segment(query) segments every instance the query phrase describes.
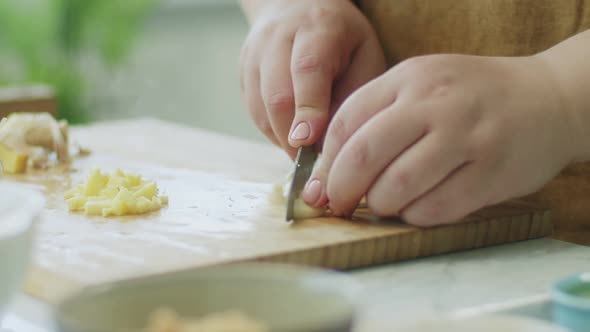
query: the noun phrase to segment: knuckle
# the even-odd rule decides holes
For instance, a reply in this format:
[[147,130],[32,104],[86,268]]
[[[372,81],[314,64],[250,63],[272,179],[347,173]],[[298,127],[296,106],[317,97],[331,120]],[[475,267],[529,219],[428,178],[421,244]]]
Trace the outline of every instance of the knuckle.
[[317,23],[321,24],[327,20],[333,18],[334,14],[331,10],[325,7],[321,6],[312,6],[307,12],[307,21],[311,23]]
[[358,170],[362,170],[366,168],[369,164],[371,162],[370,157],[369,145],[368,140],[364,137],[360,137],[352,141],[351,141],[347,148],[348,164],[354,169]]
[[399,74],[413,78],[417,77],[421,77],[420,97],[425,98],[444,98],[450,96],[455,90],[457,78],[440,57],[429,55],[410,58],[398,64],[397,69]]
[[410,173],[406,171],[401,170],[389,175],[388,174],[389,180],[389,184],[393,193],[394,191],[398,196],[402,196],[407,191],[410,186],[411,181],[411,177]]
[[339,146],[342,146],[348,138],[348,131],[346,123],[340,116],[335,116],[330,123],[327,134],[328,138]]
[[293,62],[292,69],[293,73],[310,73],[319,71],[322,67],[322,64],[319,55],[315,54],[306,54],[299,57]]
[[451,76],[446,74],[442,74],[441,76],[433,80],[426,88],[424,92],[425,96],[431,98],[442,99],[450,96],[454,91],[454,87],[453,80]]
[[268,111],[274,113],[282,113],[292,111],[294,108],[294,98],[293,94],[284,92],[275,92],[270,94],[266,101],[265,101]]
[[425,83],[422,88],[420,94],[422,98],[427,99],[435,99],[439,100],[444,99],[448,99],[454,95],[457,90],[456,81],[457,81],[453,74],[448,70],[444,69],[436,70],[436,73],[430,75],[428,80],[424,81]]
[[371,208],[374,209],[376,214],[380,216],[388,216],[397,215],[403,207],[410,199],[408,196],[408,191],[411,185],[411,174],[406,171],[395,171],[397,172],[386,171],[382,177],[377,182],[367,196],[368,203]]

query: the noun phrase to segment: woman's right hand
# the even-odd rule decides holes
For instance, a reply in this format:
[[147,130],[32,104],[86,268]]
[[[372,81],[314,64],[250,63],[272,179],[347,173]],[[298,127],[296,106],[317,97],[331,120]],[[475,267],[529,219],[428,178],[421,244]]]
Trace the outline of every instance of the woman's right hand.
[[249,111],[256,125],[272,142],[281,147],[294,159],[298,146],[315,144],[323,137],[331,116],[348,95],[365,83],[384,72],[386,68],[384,54],[373,29],[366,18],[350,0],[262,0],[259,4],[251,29],[242,49],[240,62],[241,76],[241,90]]

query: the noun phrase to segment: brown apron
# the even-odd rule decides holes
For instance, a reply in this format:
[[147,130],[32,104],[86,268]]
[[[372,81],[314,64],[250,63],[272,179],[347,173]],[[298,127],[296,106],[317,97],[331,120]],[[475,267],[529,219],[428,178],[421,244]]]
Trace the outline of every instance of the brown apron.
[[[546,49],[575,34],[590,28],[590,0],[358,0],[357,4],[370,19],[378,34],[384,48],[388,62],[392,65],[400,61],[413,56],[436,53],[454,53],[497,56],[509,56],[530,55]],[[553,216],[558,232],[570,232],[585,229],[590,230],[590,163],[571,165],[541,191],[531,196],[549,204],[553,209]]]

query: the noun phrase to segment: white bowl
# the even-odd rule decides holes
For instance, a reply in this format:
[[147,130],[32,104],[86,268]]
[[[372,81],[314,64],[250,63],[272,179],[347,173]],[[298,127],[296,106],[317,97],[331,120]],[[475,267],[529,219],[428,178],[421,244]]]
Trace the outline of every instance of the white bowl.
[[23,279],[30,261],[35,232],[44,204],[43,196],[37,192],[12,183],[0,180],[0,317],[12,298],[22,285]]
[[60,332],[112,332],[116,331],[137,332],[143,331],[149,316],[155,309],[164,306],[172,309],[182,316],[195,318],[234,309],[263,322],[273,332],[349,332],[355,315],[355,302],[360,286],[348,276],[340,273],[310,267],[267,263],[242,263],[201,268],[161,275],[151,276],[89,287],[65,299],[57,306],[54,317]]

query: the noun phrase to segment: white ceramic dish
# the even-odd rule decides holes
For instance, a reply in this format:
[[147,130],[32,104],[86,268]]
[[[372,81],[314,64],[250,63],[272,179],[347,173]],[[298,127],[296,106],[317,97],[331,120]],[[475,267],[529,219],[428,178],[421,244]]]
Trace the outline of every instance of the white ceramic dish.
[[29,264],[36,230],[36,225],[40,218],[44,203],[42,195],[35,191],[0,179],[0,317],[11,299],[22,284],[24,275]]
[[150,312],[163,306],[173,309],[182,316],[196,318],[234,308],[263,322],[273,332],[349,332],[355,315],[355,299],[360,286],[348,276],[335,272],[307,267],[261,263],[245,263],[225,266],[218,266],[143,278],[90,287],[64,300],[57,308],[55,315],[56,324],[61,332],[141,332],[146,325]]

